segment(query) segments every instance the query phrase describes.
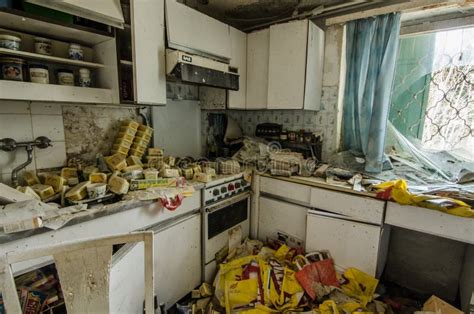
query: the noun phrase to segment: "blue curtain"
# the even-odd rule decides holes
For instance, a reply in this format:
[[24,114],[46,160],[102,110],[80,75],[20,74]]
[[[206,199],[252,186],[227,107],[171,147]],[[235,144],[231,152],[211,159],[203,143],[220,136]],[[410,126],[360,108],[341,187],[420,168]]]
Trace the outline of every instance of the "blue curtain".
[[390,98],[398,49],[400,26],[400,13],[395,13],[349,22],[346,27],[346,65],[347,69],[345,86],[343,116],[343,148],[365,155],[365,171],[379,173],[384,167],[384,162],[388,161],[384,155],[384,144],[386,128],[390,104]]

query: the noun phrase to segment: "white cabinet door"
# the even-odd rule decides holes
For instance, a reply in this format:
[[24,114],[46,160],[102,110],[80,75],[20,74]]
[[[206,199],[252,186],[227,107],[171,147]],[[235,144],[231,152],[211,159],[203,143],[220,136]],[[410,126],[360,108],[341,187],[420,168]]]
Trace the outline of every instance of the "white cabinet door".
[[268,75],[269,42],[270,37],[270,33],[269,29],[265,29],[247,34],[247,92],[246,109],[263,109],[267,108]]
[[165,42],[164,11],[164,0],[155,0],[151,1],[145,0],[135,0],[131,2],[133,54],[134,66],[134,76],[136,101],[140,104],[166,104],[166,83]]
[[306,230],[307,208],[289,203],[265,197],[260,197],[259,200],[258,235],[258,240],[266,241],[268,237],[275,238],[279,231],[303,241],[306,236]]
[[308,20],[299,20],[286,23],[272,25],[270,29],[268,79],[268,109],[303,109],[304,102],[305,82],[308,29]]
[[246,95],[247,73],[247,34],[236,29],[230,26],[231,54],[230,67],[235,69],[239,75],[239,91],[228,91],[228,108],[233,109],[246,109]]
[[225,59],[231,59],[231,46],[229,32],[229,26],[198,11],[174,0],[166,0],[166,17],[168,41],[168,45],[172,48],[178,49],[189,52],[198,52],[213,56],[216,56]]
[[376,274],[378,253],[381,234],[381,227],[317,214],[317,211],[311,211],[308,215],[307,219],[306,238],[306,251],[309,252],[316,250],[328,249],[334,259],[335,265],[339,268],[345,269],[349,267],[355,267],[373,276],[377,275]]
[[84,0],[57,0],[53,1],[49,0],[26,0],[29,2],[53,9],[82,17],[113,26],[118,27],[123,27],[124,20],[120,2],[120,0],[102,0],[98,1]]
[[306,77],[305,86],[304,105],[304,109],[311,110],[320,110],[321,106],[323,72],[324,56],[324,44],[325,38],[324,31],[312,22],[309,22],[308,31],[308,44],[306,62]]
[[110,271],[109,299],[110,313],[143,313],[143,303],[145,296],[144,265],[144,247],[143,243],[124,245],[118,252],[113,255]]
[[201,280],[201,219],[200,212],[189,217],[183,219],[170,226],[157,230],[154,236],[154,245],[155,293],[157,294],[159,303],[165,302],[168,308],[200,284]]

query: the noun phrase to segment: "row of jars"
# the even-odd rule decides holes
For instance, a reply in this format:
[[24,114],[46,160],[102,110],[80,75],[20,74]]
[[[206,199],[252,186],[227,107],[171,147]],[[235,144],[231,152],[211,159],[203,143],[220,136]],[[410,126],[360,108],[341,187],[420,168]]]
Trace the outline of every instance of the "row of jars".
[[[7,34],[0,34],[0,48],[10,49],[11,50],[20,51],[22,38],[18,36]],[[35,53],[45,55],[51,56],[53,51],[52,47],[53,43],[50,39],[41,37],[35,37],[34,40],[35,41],[34,45]],[[70,43],[69,46],[68,55],[69,59],[74,60],[84,60],[84,52],[82,46],[78,44],[74,43]]]
[[[23,81],[30,81],[34,83],[46,84],[50,84],[49,69],[48,65],[39,63],[30,63],[27,65],[25,60],[20,58],[6,57],[2,57],[0,60],[0,70],[1,68],[0,78],[4,80]],[[69,69],[57,69],[57,81],[59,85],[75,86],[75,78],[74,71]],[[90,75],[90,70],[86,68],[79,68],[79,74],[78,85],[81,87],[91,87],[92,83]]]

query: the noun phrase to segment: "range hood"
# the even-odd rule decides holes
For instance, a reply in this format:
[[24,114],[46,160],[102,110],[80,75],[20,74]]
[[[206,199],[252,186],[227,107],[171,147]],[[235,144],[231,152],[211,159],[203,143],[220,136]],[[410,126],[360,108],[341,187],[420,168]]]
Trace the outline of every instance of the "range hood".
[[233,90],[239,90],[239,74],[232,72],[228,64],[208,58],[185,52],[179,50],[167,49],[166,52],[166,67],[167,75],[180,80],[184,82],[219,88]]

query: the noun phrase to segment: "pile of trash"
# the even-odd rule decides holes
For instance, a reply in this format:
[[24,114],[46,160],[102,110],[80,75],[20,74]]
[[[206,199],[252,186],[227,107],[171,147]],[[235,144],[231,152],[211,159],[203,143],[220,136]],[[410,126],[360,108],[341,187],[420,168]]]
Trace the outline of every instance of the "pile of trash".
[[246,239],[240,246],[232,250],[220,265],[213,284],[213,298],[208,297],[206,308],[200,306],[200,310],[204,313],[262,313],[275,312],[342,313],[364,312],[385,313],[389,307],[383,302],[375,300],[376,296],[375,291],[378,284],[377,279],[355,268],[349,268],[340,275],[335,269],[333,259],[328,251],[312,252],[304,255],[303,248],[291,248],[278,240],[270,240],[265,247],[261,241]]

